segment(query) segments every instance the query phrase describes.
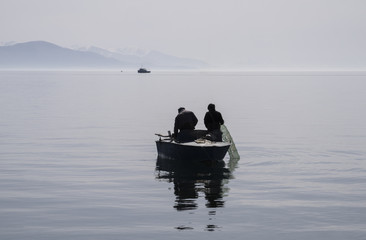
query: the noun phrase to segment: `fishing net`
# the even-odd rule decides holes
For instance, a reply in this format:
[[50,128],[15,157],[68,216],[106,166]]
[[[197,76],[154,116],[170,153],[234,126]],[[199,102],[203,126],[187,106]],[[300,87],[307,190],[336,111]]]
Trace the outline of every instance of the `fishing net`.
[[226,126],[225,125],[221,125],[220,130],[222,131],[223,135],[222,137],[224,142],[230,142],[231,144],[231,145],[228,151],[231,160],[232,159],[240,159],[240,157],[234,142],[233,139],[230,134]]

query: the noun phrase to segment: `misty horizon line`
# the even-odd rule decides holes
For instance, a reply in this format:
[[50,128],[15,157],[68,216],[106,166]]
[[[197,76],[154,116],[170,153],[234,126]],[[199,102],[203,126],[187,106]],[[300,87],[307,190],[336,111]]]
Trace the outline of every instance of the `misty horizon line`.
[[[136,47],[123,47],[115,49],[109,49],[91,45],[87,46],[67,47],[43,40],[33,40],[35,41],[18,42],[14,41],[0,42],[0,47],[10,47],[18,45],[34,43],[41,43],[53,45],[60,48],[82,52],[93,52],[112,59],[116,59],[112,55],[108,56],[108,54],[119,54],[129,56],[135,56],[142,57],[146,56],[150,53],[155,52],[166,56],[179,58],[180,59],[197,61],[205,65],[194,69],[174,69],[167,67],[154,67],[154,71],[204,71],[213,72],[217,71],[220,72],[224,71],[243,72],[269,72],[273,71],[286,72],[288,71],[299,72],[303,71],[308,72],[315,72],[319,71],[324,72],[328,71],[333,72],[361,72],[366,71],[366,66],[330,65],[279,65],[253,65],[229,64],[211,64],[195,58],[181,58],[176,56],[170,55],[154,50],[149,50]],[[85,70],[90,71],[90,68],[72,68],[54,67],[56,68],[48,67],[18,67],[14,68],[12,67],[6,68],[0,66],[0,70],[40,70],[38,71],[46,70],[78,70],[82,71]],[[137,66],[136,63],[134,67],[128,66],[122,67],[121,71],[131,71],[136,70],[136,67],[147,67],[142,64]],[[98,71],[108,70],[111,68],[96,67],[95,70]]]
[[[237,74],[241,75],[256,76],[270,76],[268,75],[277,76],[366,76],[366,70],[351,70],[347,69],[337,70],[324,70],[320,69],[316,70],[315,69],[309,70],[299,69],[295,70],[289,69],[231,69],[220,68],[222,69],[188,69],[184,70],[168,69],[153,69],[149,75],[162,74],[162,75],[167,74],[175,73],[184,74],[196,73],[205,74],[214,74],[233,75]],[[4,69],[0,68],[0,72],[103,72],[123,74],[138,74],[136,69],[130,68],[123,70],[107,68],[108,69],[97,68],[93,69],[87,68],[35,68],[10,69],[12,68]]]

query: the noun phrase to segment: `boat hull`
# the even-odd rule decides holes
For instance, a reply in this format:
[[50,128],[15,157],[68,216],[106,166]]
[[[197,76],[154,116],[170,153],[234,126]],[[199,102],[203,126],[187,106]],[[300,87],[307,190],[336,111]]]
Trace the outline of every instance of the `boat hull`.
[[155,142],[156,144],[159,158],[169,159],[186,160],[205,160],[216,161],[223,160],[230,146],[230,143],[221,142],[211,143],[206,142],[202,143],[193,142],[183,143],[179,143],[172,141],[168,141],[160,140]]

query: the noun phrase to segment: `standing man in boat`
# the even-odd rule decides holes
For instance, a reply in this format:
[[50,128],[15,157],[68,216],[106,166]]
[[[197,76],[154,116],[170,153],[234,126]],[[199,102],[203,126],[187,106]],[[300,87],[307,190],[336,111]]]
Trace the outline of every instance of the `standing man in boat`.
[[213,141],[222,141],[222,133],[220,129],[220,126],[225,123],[220,112],[216,111],[215,106],[214,104],[210,103],[208,106],[208,110],[209,110],[205,115],[204,119],[204,123],[209,132],[209,133],[211,136]]
[[[198,120],[194,113],[191,111],[186,110],[183,106],[178,109],[178,114],[175,119],[174,130],[174,137],[179,140],[191,140],[189,139],[184,139],[186,138],[190,138],[189,135],[190,130],[194,130],[196,125],[197,125]],[[182,134],[178,135],[178,130],[180,134],[181,132]],[[183,134],[184,132],[187,132],[187,134]],[[187,136],[182,136],[185,135]]]

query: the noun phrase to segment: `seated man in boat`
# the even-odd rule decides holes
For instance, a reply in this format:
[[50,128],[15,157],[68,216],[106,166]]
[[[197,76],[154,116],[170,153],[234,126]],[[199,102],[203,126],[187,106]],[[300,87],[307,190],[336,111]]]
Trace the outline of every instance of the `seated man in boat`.
[[173,135],[176,140],[181,142],[194,141],[195,139],[192,133],[195,128],[197,124],[198,120],[194,113],[191,111],[186,110],[183,106],[178,109],[178,114],[175,119],[174,130],[174,135]]
[[214,104],[210,103],[208,106],[208,110],[209,110],[205,115],[204,119],[204,123],[209,133],[208,139],[214,141],[222,141],[222,131],[221,133],[220,126],[225,123],[220,112],[216,111],[215,106]]

